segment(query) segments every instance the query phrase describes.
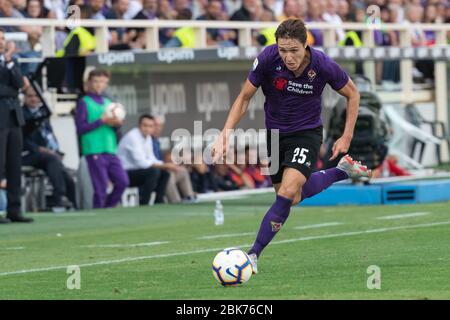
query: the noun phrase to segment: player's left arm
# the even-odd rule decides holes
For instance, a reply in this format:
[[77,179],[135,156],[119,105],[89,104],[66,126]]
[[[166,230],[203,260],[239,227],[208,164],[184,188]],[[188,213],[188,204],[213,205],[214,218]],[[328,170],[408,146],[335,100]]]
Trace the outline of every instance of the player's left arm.
[[346,85],[337,91],[340,95],[344,96],[347,100],[346,115],[346,119],[345,128],[343,134],[334,144],[332,150],[332,155],[330,160],[334,160],[340,154],[345,154],[348,152],[353,135],[354,129],[356,122],[358,114],[360,98],[360,95],[357,88],[350,77]]

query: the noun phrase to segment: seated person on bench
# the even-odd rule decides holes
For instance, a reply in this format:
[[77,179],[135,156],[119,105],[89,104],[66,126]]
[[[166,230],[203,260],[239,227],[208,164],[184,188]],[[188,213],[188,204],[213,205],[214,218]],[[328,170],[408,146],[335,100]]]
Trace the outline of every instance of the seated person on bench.
[[73,180],[68,171],[64,166],[62,162],[63,153],[60,152],[58,143],[49,120],[50,115],[48,109],[43,106],[40,99],[32,87],[28,87],[25,93],[25,97],[23,111],[26,124],[23,128],[24,134],[24,145],[22,165],[27,166],[31,166],[43,170],[47,175],[53,187],[53,192],[52,197],[48,204],[51,207],[60,207],[71,208],[75,206],[75,185]]

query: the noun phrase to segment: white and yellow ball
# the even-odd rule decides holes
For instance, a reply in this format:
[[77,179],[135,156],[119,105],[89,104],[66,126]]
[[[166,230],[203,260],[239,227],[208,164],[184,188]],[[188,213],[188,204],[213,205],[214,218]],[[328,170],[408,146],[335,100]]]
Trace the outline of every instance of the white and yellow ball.
[[114,117],[120,120],[124,120],[126,115],[126,113],[125,109],[123,105],[117,102],[111,102],[106,108],[105,112],[108,117]]
[[233,286],[245,283],[249,280],[252,274],[252,268],[250,259],[247,254],[239,248],[227,248],[217,254],[214,259],[212,264],[212,268],[213,274],[216,279],[221,285],[226,286]]

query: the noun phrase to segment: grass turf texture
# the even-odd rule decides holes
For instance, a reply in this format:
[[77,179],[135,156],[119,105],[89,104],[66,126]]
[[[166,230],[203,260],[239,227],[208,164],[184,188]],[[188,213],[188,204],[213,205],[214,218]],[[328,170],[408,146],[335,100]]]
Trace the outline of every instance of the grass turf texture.
[[[28,225],[0,225],[0,299],[450,299],[450,254],[450,224],[425,225],[438,222],[450,222],[449,202],[424,205],[357,207],[294,207],[288,221],[263,254],[258,265],[260,273],[243,286],[222,288],[212,276],[211,263],[220,248],[242,245],[245,250],[252,244],[262,218],[274,197],[272,193],[243,199],[223,201],[226,223],[222,226],[215,226],[213,220],[214,202],[189,205],[170,205],[142,208],[102,210],[60,214],[34,214],[35,223]],[[70,290],[65,287],[68,275],[65,268],[70,265],[81,265],[81,290]],[[366,285],[368,277],[367,268],[372,265],[381,267],[381,290],[369,290]],[[383,220],[377,217],[414,212],[429,212],[429,214],[401,219]],[[335,222],[342,224],[314,228],[298,229],[294,227]],[[198,239],[205,236],[245,233],[255,234],[209,239]],[[97,247],[93,245],[118,245],[166,242],[158,245]],[[362,231],[376,229],[373,233]],[[31,272],[36,269],[52,269]]]

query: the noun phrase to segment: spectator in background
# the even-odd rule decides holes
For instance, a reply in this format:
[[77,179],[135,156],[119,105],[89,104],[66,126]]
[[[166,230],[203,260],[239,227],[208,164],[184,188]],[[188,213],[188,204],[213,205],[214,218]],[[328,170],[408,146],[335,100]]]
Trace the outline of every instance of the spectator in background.
[[[323,12],[322,9],[321,2],[316,0],[309,0],[308,5],[308,14],[306,19],[304,20],[307,22],[323,22],[322,16]],[[310,39],[312,40],[307,43],[309,44],[317,46],[322,46],[323,44],[323,35],[321,30],[315,29],[308,29],[308,31],[311,35]]]
[[426,41],[425,40],[425,36],[422,30],[413,26],[416,24],[421,23],[423,16],[424,11],[423,7],[417,5],[411,4],[407,6],[405,12],[406,24],[411,25],[411,30],[410,28],[412,44],[415,48],[416,47],[425,45]]
[[139,11],[133,18],[133,19],[138,20],[152,20],[157,18],[158,9],[157,0],[143,0],[143,5],[142,10]]
[[50,114],[46,107],[44,107],[34,89],[30,86],[25,92],[25,97],[23,109],[25,124],[23,128],[24,138],[24,149],[22,161],[23,165],[30,166],[44,170],[48,177],[53,187],[53,192],[49,207],[59,207],[72,208],[76,204],[75,189],[75,184],[67,169],[63,166],[62,159],[64,155],[59,149],[59,145],[49,120]]
[[152,135],[155,130],[155,122],[154,117],[144,113],[139,119],[139,123],[138,127],[131,130],[121,139],[118,149],[118,155],[123,165],[127,172],[130,182],[130,186],[139,188],[139,199],[140,205],[148,205],[150,200],[151,193],[156,191],[156,196],[155,203],[163,203],[167,185],[169,178],[169,172],[174,172],[178,170],[176,164],[166,163],[156,158],[153,149]]
[[105,6],[105,0],[88,0],[88,6],[90,10],[90,19],[99,20],[104,20],[106,19],[103,13],[103,10]]
[[[207,46],[232,46],[235,44],[231,40],[235,39],[236,35],[234,31],[230,30],[218,29],[207,29]],[[227,20],[226,14],[223,9],[221,0],[208,0],[205,11],[207,12],[196,19],[206,21],[204,20],[214,21],[223,20]]]
[[341,19],[342,21],[347,22],[351,21],[350,18],[350,11],[349,2],[346,0],[338,0],[338,6],[337,13]]
[[[164,46],[168,48],[174,47],[191,48],[195,48],[196,37],[194,29],[191,27],[183,27],[175,30],[172,35],[171,39]],[[192,17],[192,12],[187,7],[179,12],[178,11],[177,20],[190,20]]]
[[27,0],[26,4],[25,15],[26,18],[39,18],[54,19],[56,18],[56,14],[52,11],[48,10],[44,5],[43,0]]
[[[157,159],[163,161],[162,151],[161,149],[160,138],[163,131],[164,123],[164,119],[159,116],[154,117],[155,125],[155,129],[152,134],[153,151]],[[169,173],[172,172],[178,173],[177,172],[182,170],[182,166],[176,165],[170,162],[171,163],[164,163],[170,167],[162,169],[166,171],[165,174],[168,180],[170,177]],[[164,201],[161,191],[161,195],[157,195],[156,200],[155,198],[155,203],[163,203]]]
[[[427,5],[425,8],[424,14],[424,18],[423,22],[432,24],[436,22],[438,15],[437,9],[435,5]],[[435,31],[431,30],[425,30],[424,32],[425,40],[425,44],[428,46],[434,46],[436,43],[436,36]]]
[[196,193],[207,193],[217,191],[217,188],[214,183],[214,171],[213,167],[210,167],[204,163],[197,164],[196,165],[194,161],[190,161],[191,164],[186,166],[190,173],[190,176],[193,188]]
[[172,0],[173,8],[176,12],[180,12],[184,10],[185,9],[189,9],[192,13],[192,6],[190,1],[188,0]]
[[56,18],[56,19],[61,20],[65,19],[66,15],[67,0],[44,0],[44,7],[53,12]]
[[14,8],[23,14],[25,14],[27,4],[27,0],[11,0],[11,2]]
[[255,188],[255,183],[252,177],[245,171],[246,167],[246,166],[245,162],[244,164],[234,164],[228,165],[228,174],[231,179],[239,189],[251,189]]
[[339,26],[341,26],[343,22],[341,18],[337,13],[338,7],[337,0],[327,0],[326,4],[326,11],[323,13],[322,18],[325,22],[327,22],[336,26],[336,38],[337,42],[339,42],[345,39],[345,34],[344,30]]
[[277,17],[281,15],[283,10],[283,1],[277,0],[263,0],[262,3],[263,3],[263,7],[269,9],[274,13],[275,17]]
[[[123,193],[129,183],[128,176],[123,167],[119,159],[116,155],[117,151],[117,137],[119,129],[123,122],[115,117],[109,117],[105,112],[106,108],[112,101],[105,96],[104,93],[108,85],[110,77],[110,73],[104,70],[95,69],[89,73],[87,83],[87,94],[80,99],[77,105],[76,110],[75,119],[77,131],[81,144],[81,155],[85,156],[91,179],[94,191],[93,204],[93,208],[115,207],[120,201]],[[107,190],[109,181],[113,184],[113,191],[108,195]]]
[[192,201],[195,197],[189,171],[185,166],[173,163],[170,151],[166,152],[163,159],[159,139],[164,127],[164,122],[162,118],[157,116],[155,118],[155,129],[152,133],[153,139],[153,151],[157,158],[164,161],[164,166],[168,166],[162,170],[168,170],[169,176],[165,193],[169,203],[179,203],[183,201]]
[[[19,11],[13,7],[11,0],[0,0],[0,19],[6,18],[10,18],[23,19],[24,15]],[[1,26],[4,31],[7,32],[28,32],[29,30],[30,29],[25,26],[18,27],[16,26]]]
[[261,159],[258,159],[258,155],[256,149],[251,149],[248,145],[245,150],[245,161],[246,161],[244,169],[244,173],[251,177],[253,181],[254,188],[259,188],[268,187],[272,185],[270,178],[267,174],[265,177],[262,173],[261,169],[263,166],[268,167],[264,163],[266,162]]
[[262,8],[261,0],[242,0],[242,5],[240,9],[234,12],[230,18],[231,21],[258,21]]
[[214,169],[213,180],[215,188],[215,191],[224,191],[237,190],[239,189],[239,185],[234,181],[230,173],[230,170],[228,166],[224,164],[217,164],[213,167]]
[[[378,83],[385,81],[394,82],[396,83],[400,81],[400,62],[393,60],[387,60],[382,62],[381,69],[382,67],[381,73],[377,67],[377,73],[376,78]],[[399,41],[397,32],[390,30],[382,30],[382,39],[381,46],[398,46]],[[381,23],[389,23],[394,20],[392,20],[392,13],[387,6],[381,6],[380,9],[380,15]]]
[[123,19],[127,20],[131,20],[138,12],[142,10],[143,6],[143,1],[141,0],[130,0],[129,3],[129,5],[127,10],[125,13],[124,12]]
[[[141,10],[133,17],[133,20],[150,20],[157,19],[157,12],[158,8],[157,5],[157,0],[143,0],[143,6]],[[136,35],[132,40],[134,42],[139,45],[139,47],[143,49],[146,45],[146,37],[145,39],[146,34],[144,28],[137,28],[135,29],[129,29],[129,31],[133,31]]]
[[388,0],[388,6],[390,10],[394,13],[393,18],[393,23],[403,23],[405,19],[405,15],[404,2],[403,0]]
[[[255,41],[258,45],[265,46],[271,45],[276,43],[275,35],[276,29],[276,27],[271,27],[260,30],[259,34],[256,35],[255,40]],[[275,15],[271,9],[267,8],[263,8],[263,9],[262,13],[260,17],[260,21],[265,22],[272,22],[276,21],[276,19]]]
[[166,196],[169,203],[191,202],[195,200],[195,197],[189,171],[185,166],[181,165],[177,165],[173,163],[171,156],[171,152],[167,152],[164,158],[166,164],[172,164],[176,166],[177,170],[175,172],[174,170],[170,171],[170,176],[169,180],[167,184],[166,192]]
[[170,0],[158,0],[158,13],[157,15],[159,19],[169,20],[173,20],[176,19],[177,13],[172,7],[169,1]]
[[[158,0],[158,11],[157,15],[158,19],[167,20],[175,20],[177,16],[178,13],[174,10],[173,9],[169,1],[170,0]],[[171,40],[173,33],[176,30],[172,28],[160,28],[159,31],[159,38],[161,47],[163,47]]]
[[282,22],[283,21],[291,18],[295,19],[296,18],[300,18],[300,9],[299,2],[296,0],[284,0],[283,5],[283,10],[282,15],[278,17],[278,21]]
[[[64,42],[63,48],[59,50],[56,54],[57,57],[72,57],[85,56],[94,51],[96,47],[96,43],[95,32],[93,28],[87,27],[79,26],[71,30]],[[91,14],[89,7],[85,6],[80,6],[80,15],[81,19],[88,19]]]
[[[134,28],[129,34],[126,27],[117,27],[113,28],[110,28],[111,38],[109,42],[109,48],[112,50],[131,50],[131,40],[136,37],[136,33]],[[120,20],[126,19],[125,14],[129,7],[129,0],[111,0],[112,6],[105,14],[105,19]]]

